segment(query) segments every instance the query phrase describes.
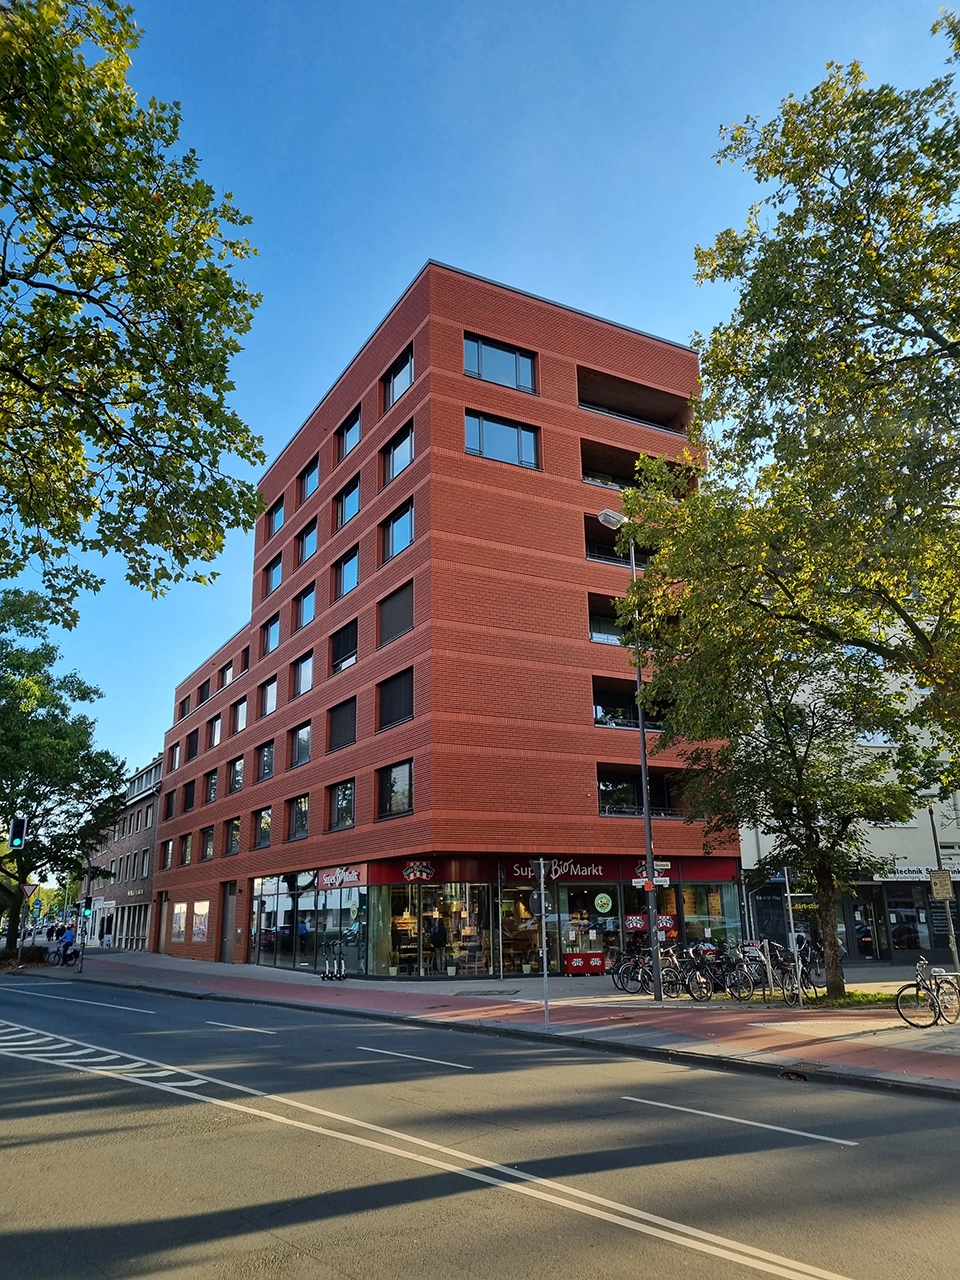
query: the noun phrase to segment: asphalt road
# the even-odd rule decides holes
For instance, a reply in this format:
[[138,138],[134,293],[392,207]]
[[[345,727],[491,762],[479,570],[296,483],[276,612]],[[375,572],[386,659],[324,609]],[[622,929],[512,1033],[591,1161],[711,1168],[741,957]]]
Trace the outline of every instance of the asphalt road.
[[0,1116],[3,1274],[11,1278],[217,1277],[514,1280],[773,1275],[799,1280],[956,1280],[960,1273],[960,1166],[957,1103],[698,1070],[514,1040],[251,1005],[193,1000],[25,977],[0,985]]

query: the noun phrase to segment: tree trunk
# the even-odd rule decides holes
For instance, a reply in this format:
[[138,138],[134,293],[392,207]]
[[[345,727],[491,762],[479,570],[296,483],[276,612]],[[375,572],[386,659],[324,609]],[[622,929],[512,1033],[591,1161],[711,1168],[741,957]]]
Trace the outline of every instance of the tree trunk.
[[18,944],[19,930],[23,909],[24,894],[18,885],[13,905],[9,909],[5,943],[7,948],[15,950]]
[[817,905],[825,963],[827,987],[826,992],[828,998],[841,999],[846,995],[837,926],[834,877],[828,864],[821,862],[815,867],[815,877]]

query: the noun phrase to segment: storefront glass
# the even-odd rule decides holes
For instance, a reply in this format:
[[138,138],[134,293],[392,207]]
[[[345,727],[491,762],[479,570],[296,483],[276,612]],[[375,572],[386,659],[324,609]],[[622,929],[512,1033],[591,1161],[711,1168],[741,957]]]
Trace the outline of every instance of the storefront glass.
[[[623,885],[624,907],[624,932],[627,947],[632,953],[650,946],[647,924],[647,909],[646,892],[631,885]],[[658,922],[660,931],[663,935],[663,945],[675,946],[680,938],[680,921],[678,907],[678,889],[674,886],[664,887],[657,887]]]
[[618,957],[622,950],[620,922],[620,885],[591,884],[587,885],[559,885],[560,939],[564,955],[578,955],[592,953],[604,953],[605,965]]
[[317,941],[316,873],[303,873],[297,877],[297,901],[295,951],[297,968],[313,970],[315,966]]
[[929,950],[931,945],[927,901],[927,890],[925,886],[905,884],[888,884],[886,894],[890,942],[894,952],[903,951]]
[[740,913],[736,885],[732,883],[715,883],[684,885],[682,890],[683,922],[686,944],[690,945],[698,941],[707,940],[717,943],[739,942],[741,934]]
[[294,968],[294,962],[296,883],[297,879],[296,875],[280,876],[279,892],[277,897],[276,918],[276,948],[275,963],[277,967]]
[[[503,973],[539,973],[540,919],[531,911],[530,900],[531,888],[505,888],[501,891],[501,928]],[[559,959],[557,905],[557,888],[554,884],[548,891],[552,899],[553,909],[547,916],[547,936],[550,972],[559,972]]]

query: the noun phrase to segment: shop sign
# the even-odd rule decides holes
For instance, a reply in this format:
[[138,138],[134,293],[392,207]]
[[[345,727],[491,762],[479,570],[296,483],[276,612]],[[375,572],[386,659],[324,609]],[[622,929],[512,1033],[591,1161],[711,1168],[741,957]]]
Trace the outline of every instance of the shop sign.
[[407,882],[422,882],[432,880],[435,874],[434,869],[428,862],[410,862],[404,867],[402,873],[403,879]]
[[[601,862],[583,862],[573,859],[548,859],[546,870],[546,878],[551,880],[566,879],[619,879],[612,869]],[[515,862],[510,865],[509,879],[525,882],[539,881],[539,859],[533,859],[527,864]]]
[[361,884],[361,869],[357,867],[338,867],[329,871],[320,871],[322,886],[327,889],[336,888],[345,885],[349,886]]
[[[898,866],[884,873],[873,875],[873,881],[928,881],[931,871],[930,867],[902,867]],[[960,869],[948,871],[951,880],[960,881]]]
[[612,910],[613,904],[612,897],[606,893],[600,893],[595,898],[594,903],[596,911],[601,914],[607,914]]

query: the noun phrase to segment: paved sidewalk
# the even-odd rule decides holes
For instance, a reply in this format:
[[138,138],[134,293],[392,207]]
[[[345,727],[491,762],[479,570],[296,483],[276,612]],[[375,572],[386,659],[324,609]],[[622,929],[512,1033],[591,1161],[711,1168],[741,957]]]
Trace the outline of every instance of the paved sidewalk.
[[[691,1065],[752,1071],[960,1098],[960,1026],[918,1030],[905,1026],[894,1009],[833,1011],[753,1004],[743,1007],[720,1001],[699,1005],[686,1000],[657,1005],[650,999],[617,993],[607,977],[551,978],[550,1029],[543,1028],[542,981],[534,977],[464,983],[441,981],[422,983],[348,979],[340,983],[324,982],[312,973],[184,960],[160,954],[89,949],[83,974],[61,969],[30,969],[22,972],[77,984],[100,984],[147,989],[187,997],[283,1005],[333,1013],[450,1024],[461,1029],[516,1036],[574,1040],[606,1051],[671,1059]],[[848,989],[894,991],[913,976],[913,970],[866,970],[871,983],[849,974]],[[8,971],[3,982],[17,982],[19,974]]]

